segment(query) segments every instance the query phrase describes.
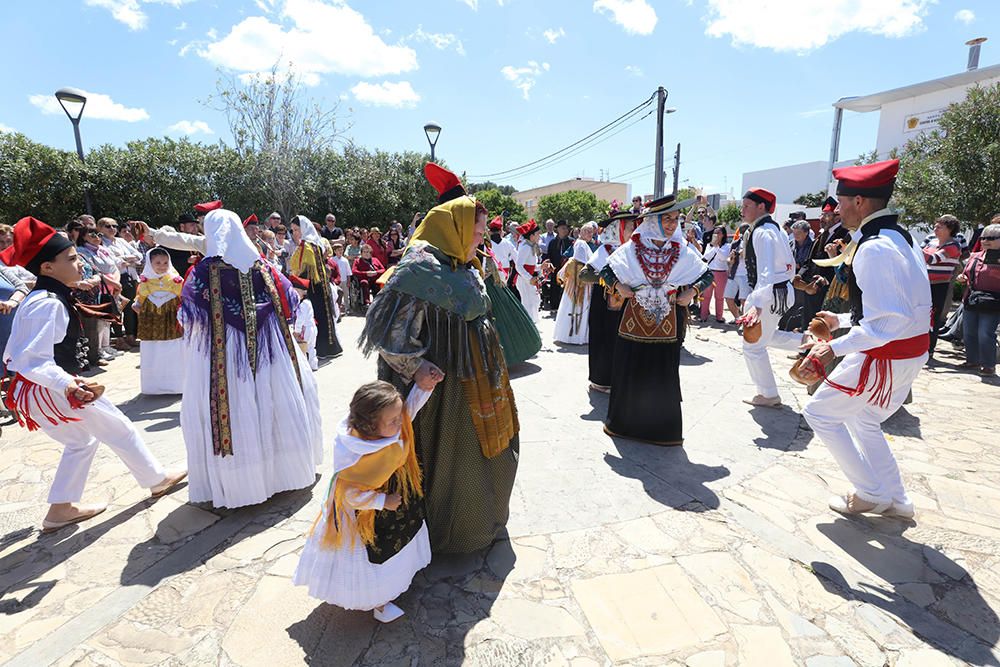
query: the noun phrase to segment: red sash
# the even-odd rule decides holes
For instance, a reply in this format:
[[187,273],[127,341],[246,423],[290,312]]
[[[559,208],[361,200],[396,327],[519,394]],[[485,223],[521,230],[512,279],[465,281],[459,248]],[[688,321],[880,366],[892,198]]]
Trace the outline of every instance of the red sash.
[[[536,274],[536,265],[523,265],[523,267],[527,272],[533,276],[537,275]],[[516,286],[518,280],[519,275],[515,270],[513,282]]]
[[[32,397],[39,416],[46,419],[53,425],[78,421],[80,419],[62,414],[56,405],[48,388],[38,385],[17,372],[10,382],[4,402],[5,407],[13,413],[19,424],[31,431],[37,430],[39,425],[32,414],[31,405]],[[70,395],[68,400],[72,409],[80,409],[84,405]],[[20,384],[21,391],[16,391]]]
[[821,365],[817,361],[814,367],[830,386],[851,396],[861,395],[868,388],[872,367],[875,367],[875,376],[872,384],[873,392],[868,402],[879,407],[886,408],[890,402],[893,389],[893,381],[891,360],[916,359],[929,350],[929,332],[906,339],[894,340],[880,347],[864,351],[865,359],[862,365],[857,386],[850,387],[831,381],[825,374]]

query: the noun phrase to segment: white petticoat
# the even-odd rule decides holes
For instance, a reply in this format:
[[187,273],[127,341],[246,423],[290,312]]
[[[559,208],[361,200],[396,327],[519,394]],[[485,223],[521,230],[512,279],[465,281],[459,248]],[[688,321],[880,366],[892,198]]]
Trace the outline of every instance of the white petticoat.
[[369,562],[367,550],[359,538],[352,547],[348,541],[339,549],[321,548],[320,541],[324,532],[322,520],[308,539],[293,577],[293,584],[307,586],[309,595],[345,609],[368,611],[392,601],[408,589],[415,574],[431,562],[431,552],[427,527],[425,522],[412,540],[395,555],[381,565]]
[[316,468],[323,460],[322,427],[316,383],[305,355],[294,345],[302,380],[300,389],[289,355],[281,353],[287,347],[274,322],[259,332],[260,346],[278,351],[273,364],[263,353],[255,378],[249,371],[242,333],[227,326],[226,357],[233,454],[224,457],[213,454],[209,393],[210,381],[209,351],[193,343],[204,339],[196,323],[188,323],[185,332],[185,359],[188,367],[181,409],[181,424],[188,456],[189,499],[193,502],[209,501],[216,507],[238,507],[260,503],[279,492],[307,487],[314,483]]
[[589,314],[591,295],[591,288],[583,291],[584,296],[583,303],[576,306],[575,310],[568,292],[564,291],[558,308],[555,326],[554,340],[561,343],[583,345],[589,343]]
[[184,346],[183,337],[171,340],[163,341],[151,341],[143,340],[140,344],[140,371],[141,393],[147,395],[178,394],[183,393],[186,371],[186,366],[183,362],[184,353]]

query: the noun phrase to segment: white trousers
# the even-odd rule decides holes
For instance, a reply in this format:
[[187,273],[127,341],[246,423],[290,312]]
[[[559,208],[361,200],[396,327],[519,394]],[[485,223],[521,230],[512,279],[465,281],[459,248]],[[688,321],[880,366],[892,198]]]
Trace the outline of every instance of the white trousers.
[[[926,353],[917,358],[891,361],[892,375],[892,391],[888,405],[884,408],[869,403],[874,375],[869,380],[869,387],[862,395],[852,396],[823,383],[804,408],[803,415],[811,428],[827,446],[859,498],[873,503],[892,502],[899,504],[911,504],[903,485],[899,468],[881,428],[882,423],[899,409],[906,398],[916,377],[928,358]],[[831,380],[845,386],[856,387],[865,357],[864,353],[853,353],[846,356],[831,375]]]
[[540,322],[540,312],[539,312],[541,300],[537,286],[533,285],[521,275],[518,275],[516,284],[521,300],[522,304],[532,321],[537,324]]
[[758,394],[768,398],[778,397],[778,390],[767,349],[772,347],[794,351],[797,351],[802,342],[802,333],[779,331],[778,324],[781,316],[771,312],[771,298],[760,308],[761,336],[758,342],[751,344],[743,340],[743,353],[750,377],[756,388]]
[[72,422],[61,422],[55,425],[38,413],[38,408],[33,403],[29,408],[44,433],[65,447],[55,474],[48,498],[49,504],[76,502],[81,500],[88,473],[100,442],[106,443],[125,464],[142,488],[149,488],[163,481],[166,475],[165,469],[148,449],[134,424],[115,406],[107,399],[103,397],[81,409],[73,410],[64,395],[49,390],[51,401],[63,414],[80,420]]

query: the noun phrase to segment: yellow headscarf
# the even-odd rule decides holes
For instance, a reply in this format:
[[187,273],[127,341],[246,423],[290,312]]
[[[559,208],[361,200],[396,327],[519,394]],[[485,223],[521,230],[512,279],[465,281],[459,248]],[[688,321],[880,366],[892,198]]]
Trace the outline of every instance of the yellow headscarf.
[[[443,252],[451,258],[453,268],[466,263],[468,248],[472,245],[476,214],[476,202],[471,196],[462,196],[435,207],[428,212],[409,240],[408,246],[416,241],[423,241]],[[471,262],[481,273],[482,267],[477,256]]]

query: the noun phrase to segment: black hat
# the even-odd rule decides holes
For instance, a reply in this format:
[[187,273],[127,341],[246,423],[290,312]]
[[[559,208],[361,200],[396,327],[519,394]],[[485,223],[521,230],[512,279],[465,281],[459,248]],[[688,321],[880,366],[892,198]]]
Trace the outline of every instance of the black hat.
[[177,219],[178,224],[192,223],[196,223],[198,221],[193,214],[189,212],[185,212],[180,214]]
[[828,196],[822,205],[822,213],[831,213],[835,212],[835,210],[839,203],[835,197]]
[[568,221],[564,220],[560,220],[556,222],[555,226],[556,228],[561,227],[569,227]]

